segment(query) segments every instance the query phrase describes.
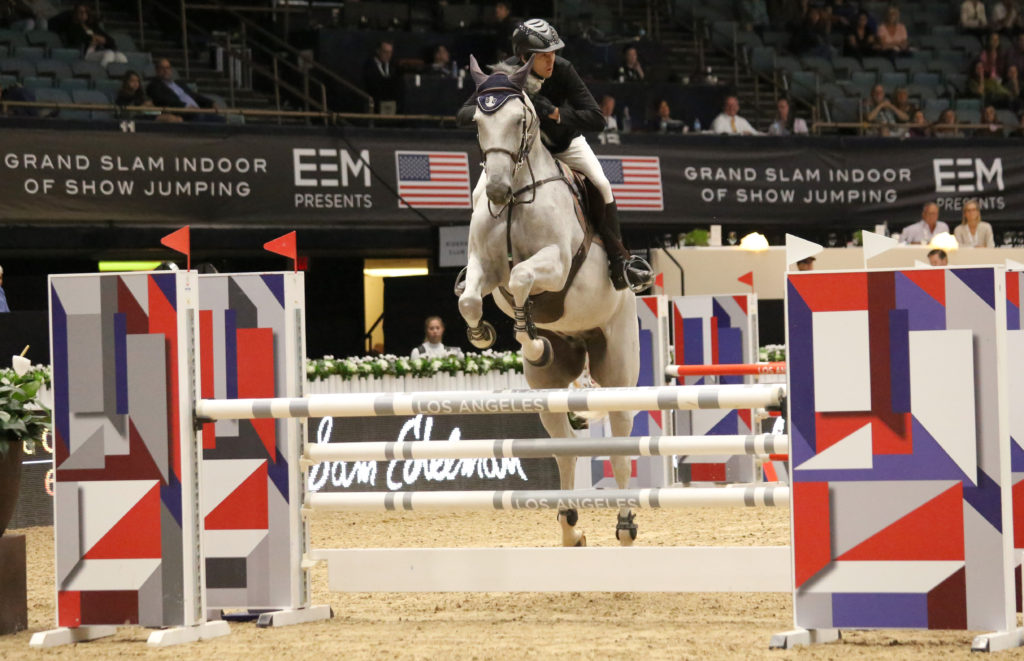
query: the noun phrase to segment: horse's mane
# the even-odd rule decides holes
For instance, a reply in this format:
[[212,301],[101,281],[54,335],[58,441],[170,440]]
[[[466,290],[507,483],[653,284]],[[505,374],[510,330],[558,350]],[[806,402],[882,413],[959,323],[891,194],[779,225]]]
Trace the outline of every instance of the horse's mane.
[[[544,80],[536,76],[530,75],[526,78],[524,91],[529,95],[538,93]],[[508,64],[504,62],[499,62],[489,67],[493,73],[503,73],[510,76],[518,70],[521,65],[512,64]]]

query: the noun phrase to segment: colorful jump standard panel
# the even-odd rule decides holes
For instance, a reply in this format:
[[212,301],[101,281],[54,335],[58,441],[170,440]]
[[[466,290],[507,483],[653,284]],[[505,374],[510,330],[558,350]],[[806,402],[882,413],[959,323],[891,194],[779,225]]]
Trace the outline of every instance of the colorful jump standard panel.
[[[705,295],[671,297],[670,301],[674,348],[674,363],[681,365],[707,365],[725,363],[754,363],[758,358],[757,296],[752,294],[715,296]],[[678,482],[753,482],[755,478],[755,459],[749,456],[712,456],[708,457],[679,457],[678,462]],[[734,410],[702,410],[673,412],[676,433],[695,435],[744,434],[754,433],[751,409]],[[678,379],[680,385],[732,384],[755,383],[752,376],[689,376]]]
[[[308,532],[294,504],[301,500],[299,480],[294,478],[305,436],[305,419],[276,420],[256,419],[213,421],[202,426],[203,483],[200,495],[204,534],[207,604],[210,609],[239,608],[272,610],[259,618],[263,626],[329,618],[329,608],[313,614],[309,608],[309,574],[301,568],[304,550],[308,547]],[[201,396],[205,398],[265,397],[301,397],[305,383],[304,284],[302,273],[207,274],[199,276]],[[295,609],[305,609],[299,618]]]
[[795,623],[813,640],[817,629],[866,628],[994,629],[1002,633],[976,639],[975,648],[993,649],[1019,644],[1020,633],[1014,630],[1010,456],[1007,397],[1005,272],[997,267],[793,274],[787,276],[787,346],[800,348],[789,352]]
[[198,454],[190,439],[194,400],[191,355],[195,345],[196,275],[189,272],[61,276],[50,276],[51,357],[53,362],[56,574],[58,630],[33,635],[32,646],[47,646],[112,634],[109,625],[136,624],[152,627],[173,627],[151,634],[150,644],[169,644],[227,633],[226,626],[206,626],[203,605],[200,521],[198,517]]

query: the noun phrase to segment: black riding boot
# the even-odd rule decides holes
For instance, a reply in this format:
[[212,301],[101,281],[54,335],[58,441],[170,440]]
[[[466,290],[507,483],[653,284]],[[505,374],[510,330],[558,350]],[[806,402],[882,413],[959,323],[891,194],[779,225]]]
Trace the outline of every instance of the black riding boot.
[[653,274],[650,266],[646,261],[639,257],[631,255],[625,247],[622,241],[616,202],[605,204],[603,221],[598,229],[598,233],[604,243],[609,260],[609,272],[614,288],[618,290],[629,288],[635,292],[641,291],[649,287],[653,279]]

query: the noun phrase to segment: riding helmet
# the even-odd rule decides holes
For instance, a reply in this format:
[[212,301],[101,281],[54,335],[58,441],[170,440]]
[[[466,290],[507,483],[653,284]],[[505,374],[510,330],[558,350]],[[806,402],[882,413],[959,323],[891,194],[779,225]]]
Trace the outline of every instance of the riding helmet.
[[518,56],[533,53],[540,53],[556,51],[562,49],[565,45],[554,28],[546,20],[534,18],[526,21],[516,26],[512,36],[512,42],[514,53]]

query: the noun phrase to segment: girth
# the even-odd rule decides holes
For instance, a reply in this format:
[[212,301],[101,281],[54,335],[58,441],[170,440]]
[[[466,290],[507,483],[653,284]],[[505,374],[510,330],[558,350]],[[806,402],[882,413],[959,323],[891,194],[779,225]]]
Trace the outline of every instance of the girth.
[[[564,303],[569,289],[588,255],[590,247],[594,240],[594,235],[580,202],[584,189],[584,183],[582,178],[563,163],[559,162],[565,182],[571,190],[576,216],[584,235],[582,240],[572,259],[565,284],[560,291],[546,291],[528,296],[532,304],[531,318],[538,323],[551,323],[561,318],[564,313]],[[514,298],[504,286],[499,286],[499,291],[511,307],[515,307]]]

